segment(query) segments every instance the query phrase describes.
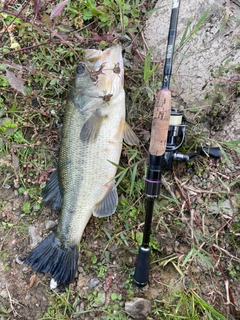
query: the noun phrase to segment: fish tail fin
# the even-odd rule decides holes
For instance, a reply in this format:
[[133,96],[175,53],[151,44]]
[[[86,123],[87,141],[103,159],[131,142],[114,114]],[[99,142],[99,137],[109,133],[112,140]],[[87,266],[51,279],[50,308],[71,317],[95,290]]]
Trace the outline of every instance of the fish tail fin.
[[55,281],[64,286],[68,285],[74,278],[76,273],[77,268],[78,256],[78,248],[76,245],[71,247],[66,245],[63,245],[53,232],[48,237],[43,240],[36,248],[32,250],[26,260],[26,263],[32,267],[36,271],[46,273],[50,273]]

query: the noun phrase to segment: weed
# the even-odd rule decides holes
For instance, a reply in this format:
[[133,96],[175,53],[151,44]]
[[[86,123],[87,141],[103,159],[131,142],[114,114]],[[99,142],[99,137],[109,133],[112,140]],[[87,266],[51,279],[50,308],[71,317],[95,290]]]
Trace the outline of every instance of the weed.
[[7,257],[7,253],[2,250],[1,249],[0,256],[0,260],[3,264],[5,271],[8,271],[9,270],[9,266],[5,263]]
[[[86,254],[87,262],[84,266],[84,271],[99,278],[103,284],[107,281],[111,268],[117,268],[120,280],[107,290],[110,302],[101,307],[103,294],[97,290],[87,290],[86,295],[70,287],[63,292],[51,292],[48,297],[49,304],[45,313],[39,320],[48,319],[68,319],[87,316],[96,318],[100,315],[106,320],[126,320],[130,317],[124,313],[124,302],[133,298],[136,294],[136,289],[133,284],[134,262],[138,247],[142,242],[142,222],[144,218],[144,177],[146,169],[147,152],[143,146],[148,144],[149,129],[151,125],[154,95],[161,84],[161,70],[156,63],[152,63],[152,50],[148,51],[143,63],[131,64],[137,42],[137,33],[141,31],[144,20],[142,11],[150,9],[154,1],[144,2],[123,0],[79,1],[68,1],[63,13],[51,20],[50,15],[52,6],[38,12],[36,21],[28,19],[33,13],[32,4],[27,2],[24,11],[16,11],[20,8],[12,3],[7,13],[1,10],[1,37],[3,44],[0,49],[1,62],[0,67],[0,150],[1,186],[15,186],[19,196],[25,198],[20,208],[26,216],[30,214],[36,215],[42,207],[41,200],[41,192],[48,175],[55,166],[63,112],[63,102],[66,98],[74,69],[83,55],[83,49],[88,46],[103,48],[122,39],[124,43],[126,61],[129,60],[129,67],[125,69],[126,94],[128,105],[128,121],[134,123],[136,131],[145,138],[138,148],[123,146],[123,154],[116,178],[119,194],[119,203],[116,216],[109,218],[104,224],[101,219],[96,225],[103,227],[103,231],[94,234],[94,239],[102,237],[106,243],[104,252],[100,253],[88,248],[88,244],[83,240],[80,246]],[[151,250],[151,271],[156,272],[156,280],[161,274],[160,268],[172,267],[183,280],[190,268],[200,262],[212,272],[214,264],[207,250],[217,241],[221,242],[222,230],[227,230],[227,225],[219,227],[217,240],[211,235],[199,233],[191,214],[196,208],[186,209],[186,201],[193,201],[196,195],[186,192],[186,199],[178,192],[173,174],[163,175],[166,180],[171,182],[169,188],[162,186],[161,195],[156,202],[150,242]],[[168,279],[164,279],[168,294],[164,297],[152,299],[152,311],[149,317],[156,319],[225,319],[222,315],[192,289],[176,289],[167,284]],[[215,125],[219,116],[223,116],[230,98],[240,92],[239,78],[233,78],[231,74],[240,68],[230,58],[216,70],[211,70],[212,80],[205,84],[208,90],[205,98],[210,106],[210,113],[205,116]],[[210,12],[210,7],[194,26],[188,21],[185,31],[180,42],[180,47],[188,43],[203,26]],[[207,140],[201,132],[196,133],[196,129],[193,125],[188,131],[186,142],[183,151],[195,150],[197,146]],[[233,165],[229,150],[239,151],[239,140],[220,143],[224,160],[219,166],[220,171],[227,163],[232,169]],[[169,246],[178,241],[180,232],[185,235],[183,251],[175,249],[163,258],[161,236],[169,240]],[[217,180],[219,188],[224,189],[224,195],[214,195],[216,202],[239,184],[236,177],[232,182],[219,176]],[[232,221],[229,238],[233,247],[238,248],[240,226],[237,220]],[[208,160],[199,160],[191,164],[199,180],[207,169]],[[10,69],[14,76],[24,82],[23,92],[12,87],[6,69]],[[235,279],[239,279],[239,267],[233,262],[226,268],[229,275]],[[14,228],[12,221],[1,220],[0,228],[5,234]],[[117,248],[116,260],[117,266],[112,264],[112,246]],[[203,115],[205,110],[195,107],[190,110],[197,115]],[[8,257],[6,251],[1,249],[0,260],[5,262]],[[204,198],[205,208],[212,200],[211,193]],[[159,292],[159,283],[152,279],[151,286],[155,286]],[[8,308],[2,307],[1,313],[8,314]],[[5,202],[0,200],[0,208],[3,209]],[[26,237],[28,227],[24,225],[24,233]],[[187,184],[189,180],[181,182],[181,187]],[[225,84],[229,86],[229,93],[225,91]],[[113,71],[118,73],[118,64]],[[112,98],[105,94],[104,99]],[[223,23],[228,23],[226,16]],[[79,307],[84,303],[84,310]],[[11,25],[12,30],[5,28]],[[189,239],[192,231],[193,239]],[[190,229],[188,222],[192,224]]]
[[230,274],[232,278],[237,279],[239,279],[240,275],[240,269],[239,265],[235,265],[231,264],[228,267],[229,274]]
[[57,319],[70,319],[70,315],[74,312],[74,308],[76,308],[76,304],[75,302],[79,300],[79,294],[73,296],[73,292],[69,289],[66,289],[64,293],[60,293],[54,292],[54,294],[49,295],[50,304],[47,310],[43,316],[43,317],[38,320]]
[[189,19],[186,26],[185,30],[179,44],[180,47],[184,45],[184,43],[188,42],[200,29],[204,24],[204,23],[208,16],[210,11],[211,11],[212,7],[210,7],[202,16],[197,23],[193,26],[191,31],[189,33],[189,28],[191,24],[191,20]]
[[140,13],[138,8],[139,4],[138,0],[134,1],[130,5],[130,1],[126,1],[119,0],[115,1],[109,0],[102,0],[98,2],[92,0],[88,0],[84,2],[72,2],[68,7],[66,11],[66,15],[70,15],[71,18],[75,27],[80,27],[83,25],[84,21],[91,22],[98,24],[98,28],[107,28],[107,31],[115,25],[116,27],[119,23],[123,32],[124,32],[126,27],[135,19],[139,17]]
[[[154,95],[156,91],[156,89],[153,84],[157,85],[154,82],[154,78],[155,72],[158,66],[157,64],[153,64],[152,68],[151,69],[152,62],[151,64],[152,53],[152,49],[150,49],[145,57],[143,74],[145,86],[146,90],[147,90],[148,96],[151,99],[149,100],[153,100]],[[151,85],[150,87],[150,83],[151,81]],[[159,83],[158,81],[157,83]]]
[[[173,288],[172,294],[169,298],[168,305],[167,309],[161,302],[161,301],[156,299],[153,308],[153,314],[156,315],[162,319],[170,320],[171,319],[192,319],[196,320],[201,319],[216,320],[220,319],[225,320],[227,319],[218,312],[204,300],[200,298],[196,292],[192,290],[188,291],[180,291]],[[175,308],[176,301],[178,303]]]

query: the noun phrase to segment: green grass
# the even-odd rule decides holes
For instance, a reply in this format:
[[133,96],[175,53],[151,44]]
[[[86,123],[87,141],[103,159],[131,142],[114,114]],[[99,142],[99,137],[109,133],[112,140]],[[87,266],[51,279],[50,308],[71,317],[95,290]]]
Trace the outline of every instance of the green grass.
[[[142,28],[147,15],[142,13],[140,1],[109,0],[95,1],[86,1],[69,1],[60,15],[51,20],[50,15],[54,7],[49,7],[38,14],[40,26],[29,18],[33,13],[33,8],[30,3],[26,6],[26,10],[17,17],[7,12],[1,12],[0,29],[14,21],[14,33],[11,39],[9,32],[0,34],[3,45],[0,49],[0,87],[1,91],[0,104],[0,152],[1,186],[15,186],[19,196],[26,198],[21,207],[22,212],[32,220],[41,213],[41,192],[50,170],[56,166],[57,151],[64,108],[74,68],[82,57],[83,49],[88,47],[105,48],[114,41],[122,42],[125,48],[133,43],[130,33],[137,37]],[[109,302],[103,306],[93,307],[101,302],[102,292],[94,289],[85,293],[77,292],[72,285],[63,292],[50,292],[47,286],[49,305],[39,320],[48,319],[70,319],[74,316],[93,315],[102,317],[106,320],[119,319],[130,319],[124,310],[125,301],[130,300],[139,293],[133,284],[134,262],[132,257],[136,257],[138,248],[142,241],[144,214],[144,177],[146,173],[148,141],[143,140],[139,147],[123,146],[123,154],[116,177],[119,194],[119,203],[116,215],[110,221],[112,228],[102,219],[95,223],[94,240],[104,239],[105,247],[97,252],[83,239],[80,245],[89,262],[84,265],[84,273],[97,277],[103,282],[110,281],[111,247],[115,245],[120,252],[124,252],[124,258],[116,258],[122,288],[112,289],[109,283]],[[199,227],[190,225],[190,211],[182,197],[174,181],[174,173],[164,173],[166,182],[161,191],[161,197],[156,200],[150,245],[151,249],[151,285],[160,292],[152,301],[152,309],[149,319],[226,319],[206,299],[197,288],[175,288],[159,278],[164,268],[172,268],[181,280],[188,275],[189,270],[200,260],[211,271],[215,262],[209,250],[218,240],[213,234],[201,234]],[[140,136],[142,131],[148,132],[151,125],[155,91],[160,87],[161,71],[151,59],[152,51],[149,50],[143,62],[125,70],[125,85],[128,108],[127,117]],[[239,64],[231,64],[229,59],[217,72],[212,72],[210,82],[206,84],[209,90],[205,97],[211,107],[212,116],[216,118],[230,100],[219,80],[222,76],[227,77],[226,84],[230,85],[232,94],[239,94],[239,83],[230,82],[230,71],[239,69]],[[201,130],[201,123],[208,115],[205,109],[195,106],[190,110],[199,116],[199,123],[188,127],[186,141],[180,151],[190,153],[195,151],[197,146],[208,142]],[[203,205],[207,208],[210,200],[222,201],[238,187],[238,180],[229,182],[226,178],[220,176],[218,181],[224,193],[204,195]],[[204,24],[209,14],[210,8],[193,27],[189,21],[180,42],[179,51],[195,36]],[[239,140],[219,143],[224,157],[221,166],[233,167],[231,153],[239,152]],[[168,240],[176,239],[180,234],[188,251],[167,254],[164,250]],[[24,95],[13,88],[6,74],[6,69],[10,70],[24,82]],[[201,177],[203,172],[210,171],[208,159],[199,159],[188,166],[194,168],[194,174]],[[235,219],[228,231],[231,245],[236,249],[239,245],[239,224]],[[235,261],[228,266],[227,271],[233,279],[239,279],[239,269]],[[11,221],[1,221],[1,228],[7,236],[14,226]],[[185,171],[179,178],[183,189],[185,179],[191,179],[192,174]],[[0,316],[7,315],[12,311],[1,307]],[[5,251],[1,251],[0,260],[5,262],[7,258]],[[183,164],[175,164],[176,172],[181,172]],[[154,3],[150,1],[145,9],[151,11]],[[27,236],[27,226],[22,225],[21,232]],[[189,234],[184,238],[186,231],[186,220],[189,225]],[[18,8],[13,5],[9,10],[14,13]],[[5,201],[0,201],[0,208],[4,210]],[[79,310],[80,302],[84,302],[84,310]],[[133,51],[125,54],[131,60]],[[237,202],[240,198],[240,194],[236,192]],[[166,293],[167,298],[163,297],[161,290]],[[193,239],[189,238],[192,231]],[[161,242],[166,237],[166,243]],[[217,141],[210,141],[213,145]]]

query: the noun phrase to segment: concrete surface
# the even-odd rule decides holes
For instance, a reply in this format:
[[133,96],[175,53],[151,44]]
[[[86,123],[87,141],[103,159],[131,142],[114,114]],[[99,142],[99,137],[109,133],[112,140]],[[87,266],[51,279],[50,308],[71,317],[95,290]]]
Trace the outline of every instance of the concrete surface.
[[[231,57],[232,61],[227,65],[235,65],[240,62],[240,0],[229,1],[217,0],[181,0],[178,24],[178,30],[175,48],[174,63],[171,81],[171,87],[172,95],[176,103],[183,105],[186,109],[197,108],[207,108],[209,104],[209,100],[204,99],[206,92],[211,92],[212,88],[209,84],[204,88],[206,82],[214,80],[211,75],[211,70],[221,82],[220,86],[226,87],[226,94],[228,94],[229,78],[240,75],[233,71],[219,78],[219,70]],[[156,5],[157,10],[152,14],[147,22],[144,33],[145,39],[148,46],[153,48],[153,58],[159,60],[164,60],[165,56],[172,1],[168,0],[159,0]],[[231,106],[231,112],[224,128],[223,140],[236,140],[240,138],[240,98],[234,97],[229,97]],[[188,23],[190,21],[188,35],[192,31],[207,10],[210,10],[206,19],[198,31],[194,34],[180,47],[179,44]]]

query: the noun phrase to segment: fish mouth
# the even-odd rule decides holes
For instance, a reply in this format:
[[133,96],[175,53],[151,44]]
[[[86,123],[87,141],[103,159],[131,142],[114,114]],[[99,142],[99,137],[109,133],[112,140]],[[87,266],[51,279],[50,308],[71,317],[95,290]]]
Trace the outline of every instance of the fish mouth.
[[98,87],[103,93],[106,96],[114,96],[118,94],[120,90],[122,90],[124,82],[124,71],[122,55],[122,48],[120,45],[116,45],[107,49],[103,51],[102,50],[90,49],[86,50],[83,62],[84,62],[88,69],[91,74],[91,77]]

